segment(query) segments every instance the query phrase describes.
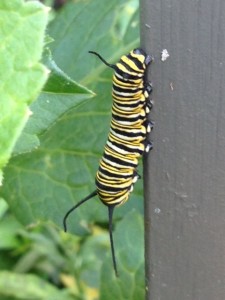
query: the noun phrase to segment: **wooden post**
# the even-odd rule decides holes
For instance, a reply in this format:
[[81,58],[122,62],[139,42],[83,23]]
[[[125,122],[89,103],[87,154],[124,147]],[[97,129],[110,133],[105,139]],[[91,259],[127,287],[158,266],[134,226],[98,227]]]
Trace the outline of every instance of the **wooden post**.
[[[144,161],[145,212],[146,236],[146,253],[147,299],[154,300],[214,300],[225,299],[225,1],[177,0],[162,1],[154,0],[144,0],[140,2],[141,36],[141,45],[146,51],[154,56],[155,60],[151,67],[150,76],[154,88],[152,96],[155,104],[150,118],[155,121],[152,137],[154,149]],[[167,49],[169,56],[166,60],[162,61],[161,51]]]

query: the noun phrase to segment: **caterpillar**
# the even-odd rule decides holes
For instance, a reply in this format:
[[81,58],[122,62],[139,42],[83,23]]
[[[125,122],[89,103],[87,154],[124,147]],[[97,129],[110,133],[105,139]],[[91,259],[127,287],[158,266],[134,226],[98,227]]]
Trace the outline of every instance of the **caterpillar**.
[[112,106],[112,115],[110,131],[108,137],[95,179],[96,186],[96,190],[72,207],[65,215],[63,220],[64,232],[68,231],[66,222],[69,214],[85,202],[97,195],[103,204],[108,207],[109,229],[109,233],[113,266],[115,274],[118,278],[118,273],[115,254],[112,230],[113,211],[115,207],[125,203],[133,189],[133,185],[140,177],[137,171],[138,159],[145,153],[152,149],[152,143],[148,139],[148,133],[153,129],[153,123],[148,120],[148,115],[152,107],[152,102],[148,99],[152,89],[151,83],[147,82],[146,77],[147,66],[151,63],[152,57],[144,52],[141,48],[137,48],[122,56],[117,64],[110,64],[103,59],[100,54],[93,51],[88,52],[95,55],[106,65],[114,70],[112,92],[113,103]]

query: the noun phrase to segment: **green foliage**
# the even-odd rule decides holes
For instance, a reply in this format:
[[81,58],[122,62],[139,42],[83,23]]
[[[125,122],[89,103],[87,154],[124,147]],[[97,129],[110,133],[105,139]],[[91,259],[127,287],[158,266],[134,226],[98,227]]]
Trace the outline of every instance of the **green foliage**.
[[58,67],[47,49],[44,58],[45,65],[47,66],[50,71],[49,77],[38,99],[31,104],[30,108],[33,114],[33,115],[28,121],[13,151],[14,155],[16,155],[33,150],[39,146],[40,144],[39,136],[53,124],[66,112],[80,104],[84,100],[93,96],[93,93],[73,80]]
[[[94,177],[107,135],[109,127],[111,100],[111,81],[112,71],[107,69],[96,57],[88,54],[88,50],[93,49],[100,52],[108,61],[116,61],[122,54],[135,47],[138,43],[138,27],[132,27],[137,17],[132,14],[127,17],[127,31],[122,35],[120,28],[118,13],[127,9],[120,0],[110,2],[114,9],[106,9],[104,1],[99,0],[68,4],[57,16],[49,26],[48,34],[54,38],[55,42],[51,44],[51,49],[54,59],[63,71],[80,82],[89,86],[98,95],[93,99],[83,104],[75,108],[64,114],[59,119],[54,119],[58,115],[54,113],[59,105],[71,108],[71,102],[68,95],[68,101],[62,98],[61,87],[58,95],[49,92],[44,98],[39,97],[34,104],[37,109],[30,119],[25,131],[30,133],[39,130],[39,137],[40,145],[38,149],[30,153],[22,155],[12,159],[5,173],[6,182],[2,191],[2,195],[7,201],[19,220],[25,224],[41,220],[41,221],[50,219],[61,226],[64,213],[71,207],[74,202],[85,196],[94,189]],[[77,213],[76,218],[70,218],[70,229],[79,234],[86,232],[89,222],[107,222],[107,216],[105,209],[97,199],[85,208],[81,208]],[[135,193],[130,197],[136,200],[120,209],[117,216],[122,216],[129,205],[142,211],[141,183],[135,187]],[[45,101],[56,102],[48,109],[38,110],[38,107],[49,106]],[[95,18],[89,11],[97,12],[98,16],[98,23]],[[133,36],[127,32],[133,31]],[[54,100],[58,96],[59,102]],[[124,33],[124,24],[121,30]],[[49,117],[52,113],[53,120]]]
[[103,270],[101,278],[101,291],[100,300],[105,300],[103,299],[111,300],[118,299],[116,300],[131,299],[144,299],[145,284],[144,275],[144,255],[143,250],[144,248],[143,219],[136,211],[130,211],[118,225],[115,231],[115,241],[117,246],[119,273],[120,277],[117,279],[111,271],[112,265],[111,258],[106,260],[103,266]]
[[[11,215],[0,220],[0,235],[2,239],[0,246],[0,252],[1,256],[0,265],[0,270],[12,268],[13,272],[0,271],[0,298],[4,300],[6,296],[10,296],[10,299],[32,299],[29,294],[33,292],[34,299],[51,299],[51,297],[66,299],[82,299],[97,299],[98,295],[103,299],[144,299],[143,230],[143,218],[136,211],[131,211],[118,223],[114,234],[115,238],[118,265],[120,278],[116,278],[112,270],[112,264],[108,239],[108,232],[96,226],[92,227],[92,232],[88,238],[83,238],[60,232],[54,227],[47,224],[41,224],[37,226],[33,226],[25,231]],[[48,283],[44,283],[40,278],[44,278],[48,279]],[[29,276],[24,274],[26,273],[35,274],[35,276]],[[39,286],[43,284],[43,289],[39,292]],[[63,290],[57,288],[64,286]],[[100,284],[100,292],[97,290]],[[99,271],[102,265],[102,272]],[[132,246],[136,243],[136,247]],[[10,291],[7,287],[10,286]]]
[[37,3],[31,2],[26,4],[21,0],[14,0],[12,1],[2,0],[0,4],[0,38],[1,42],[0,53],[1,106],[1,114],[0,123],[1,127],[0,142],[0,183],[2,180],[2,169],[6,164],[11,154],[13,148],[29,116],[28,104],[35,99],[42,87],[47,77],[47,69],[38,62],[41,57],[44,38],[44,33],[47,21],[47,9],[43,6]]
[[[88,54],[89,50],[98,51],[108,62],[116,62],[120,56],[138,45],[138,24],[137,1],[114,0],[107,3],[101,0],[72,1],[62,8],[48,26],[47,34],[55,40],[49,46],[52,56],[46,51],[43,60],[51,73],[40,95],[30,106],[32,113],[14,149],[14,154],[4,171],[4,185],[1,190],[1,195],[7,202],[12,212],[20,222],[25,225],[50,220],[61,228],[64,214],[72,205],[95,189],[94,178],[103,149],[109,127],[111,102],[111,82],[112,72],[95,57]],[[46,234],[46,228],[38,232],[20,233],[18,238],[15,219],[5,218],[3,222],[9,222],[5,229],[11,237],[2,248],[20,249],[20,253],[13,257],[16,262],[14,270],[18,272],[34,272],[35,276],[25,275],[20,280],[31,284],[18,295],[16,285],[11,287],[13,299],[28,299],[32,286],[42,284],[36,276],[46,277],[52,281],[52,273],[57,274],[57,285],[65,287],[66,294],[62,296],[61,290],[57,296],[54,285],[48,283],[42,294],[35,294],[37,299],[59,299],[70,299],[72,293],[74,299],[97,299],[98,295],[97,289],[100,285],[100,299],[144,299],[143,234],[143,219],[140,214],[143,210],[142,183],[138,182],[135,187],[135,191],[127,204],[118,208],[115,213],[116,230],[114,236],[120,276],[118,280],[113,273],[108,235],[105,229],[108,221],[106,208],[96,198],[77,210],[68,221],[68,231],[78,236],[59,233],[50,225],[43,225],[54,234]],[[2,277],[0,271],[0,296],[9,297],[10,295],[4,292],[4,285],[1,281],[5,276],[10,284],[17,280],[16,274],[5,272]]]
[[[46,281],[35,275],[20,274],[4,271],[0,273],[0,295],[3,289],[3,297],[11,297],[6,299],[29,299],[52,300],[59,300],[63,299],[66,300],[70,300],[75,299],[70,296],[65,291],[59,292],[59,290],[52,285],[46,282]],[[7,289],[5,288],[7,285]]]

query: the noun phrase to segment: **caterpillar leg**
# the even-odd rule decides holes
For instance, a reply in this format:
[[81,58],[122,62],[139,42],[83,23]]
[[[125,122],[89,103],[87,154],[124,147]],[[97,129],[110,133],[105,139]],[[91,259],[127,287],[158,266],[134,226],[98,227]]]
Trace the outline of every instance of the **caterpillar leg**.
[[147,120],[146,123],[146,129],[147,133],[150,133],[152,130],[154,126],[154,122],[150,120]]
[[147,153],[153,149],[153,143],[150,141],[146,141],[145,144],[145,152]]
[[129,189],[130,194],[133,190],[134,189],[133,184],[132,184]]
[[141,175],[139,174],[137,170],[134,170],[133,177],[133,183],[134,183],[139,179],[141,179]]
[[153,56],[149,55],[147,55],[145,59],[145,64],[148,65],[154,60]]
[[145,104],[145,108],[146,114],[149,114],[151,110],[153,105],[152,100],[149,99],[149,97],[152,91],[152,86],[151,82],[149,82],[145,84],[144,89]]
[[152,91],[152,83],[150,82],[146,82],[148,83],[145,83],[143,91],[144,96],[146,100],[147,103],[148,100],[146,99],[148,99]]
[[146,114],[149,114],[152,109],[153,105],[153,101],[151,99],[147,99],[146,102],[145,108]]

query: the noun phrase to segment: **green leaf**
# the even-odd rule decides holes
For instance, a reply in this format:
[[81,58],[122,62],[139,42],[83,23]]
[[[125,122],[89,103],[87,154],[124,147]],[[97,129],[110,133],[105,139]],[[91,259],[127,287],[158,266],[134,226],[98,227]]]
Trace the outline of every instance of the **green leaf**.
[[100,273],[99,271],[102,265],[104,259],[107,255],[109,251],[109,234],[104,230],[100,230],[97,234],[93,234],[89,237],[85,239],[85,240],[81,245],[79,253],[79,257],[82,262],[79,272],[80,274],[80,280],[85,283],[87,286],[96,288],[99,287],[100,281]]
[[[76,3],[70,3],[62,9],[58,16],[49,26],[49,35],[53,37],[55,42],[50,45],[53,56],[60,68],[66,71],[75,80],[82,79],[82,83],[87,83],[83,78],[87,78],[88,82],[96,81],[96,75],[102,73],[106,68],[99,60],[91,58],[90,54],[88,54],[89,49],[100,53],[108,60],[116,61],[123,54],[129,51],[138,45],[139,39],[138,17],[137,12],[138,1],[134,0],[127,1],[117,0],[113,0],[107,3],[101,0],[89,0]],[[123,17],[123,22],[120,21]]]
[[9,215],[0,221],[0,249],[10,249],[14,248],[19,245],[18,244],[17,235],[18,231],[21,226],[22,225],[18,223],[14,217]]
[[3,217],[8,208],[8,205],[4,199],[0,198],[0,219]]
[[115,275],[112,265],[112,260],[111,256],[106,259],[102,267],[100,293],[101,295],[100,300],[115,300],[113,299],[121,300],[125,299],[130,300],[136,299],[143,300],[145,295],[144,256],[144,234],[143,219],[141,215],[135,211],[128,212],[123,220],[119,222],[114,233],[115,247],[119,276],[118,279]]
[[60,69],[50,55],[46,50],[45,63],[51,72],[47,82],[46,83],[41,94],[36,101],[33,102],[30,107],[32,114],[14,149],[14,155],[16,155],[33,150],[39,146],[40,144],[39,136],[56,122],[58,118],[71,109],[79,105],[87,99],[95,95],[90,90],[82,86],[73,80]]
[[[44,83],[47,77],[47,69],[37,61],[40,61],[44,39],[44,33],[47,22],[47,10],[44,6],[37,2],[25,2],[21,0],[11,0],[13,1],[2,0],[0,4],[0,38],[1,42],[0,53],[0,79],[1,85],[0,89],[1,95],[1,113],[0,124],[1,128],[0,141],[0,170],[5,166],[8,161],[14,146],[24,126],[30,115],[28,105],[36,98]],[[2,171],[0,171],[0,183],[2,179]]]
[[0,294],[1,298],[4,297],[11,297],[14,299],[25,299],[48,300],[71,300],[76,298],[69,296],[68,292],[61,291],[56,288],[52,285],[41,279],[37,276],[33,275],[18,274],[5,271],[1,271],[0,274]]

